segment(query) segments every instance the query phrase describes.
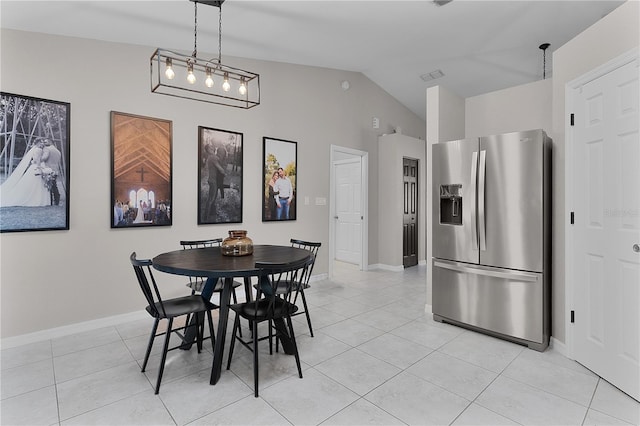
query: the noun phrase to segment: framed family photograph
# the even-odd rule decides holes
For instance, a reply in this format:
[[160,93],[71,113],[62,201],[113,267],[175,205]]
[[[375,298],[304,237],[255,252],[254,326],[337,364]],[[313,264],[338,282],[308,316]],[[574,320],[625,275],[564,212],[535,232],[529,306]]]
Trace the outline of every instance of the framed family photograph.
[[297,164],[297,142],[265,137],[263,137],[263,198],[262,221],[277,221],[296,220]]
[[198,126],[198,224],[242,223],[243,194],[243,133]]
[[0,155],[0,232],[42,231],[47,230],[69,230],[70,140],[70,103],[0,92],[0,121],[2,128],[0,139],[2,145]]
[[112,164],[111,175],[112,179],[111,190],[111,228],[122,228],[160,226],[170,226],[172,222],[172,121],[112,111],[111,116],[111,152]]

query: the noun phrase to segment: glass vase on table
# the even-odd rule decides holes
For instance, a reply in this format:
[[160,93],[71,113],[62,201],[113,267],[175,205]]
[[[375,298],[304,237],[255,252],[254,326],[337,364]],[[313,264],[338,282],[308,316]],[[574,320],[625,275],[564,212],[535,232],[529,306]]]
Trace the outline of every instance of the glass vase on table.
[[243,256],[253,254],[253,241],[247,235],[247,230],[229,230],[229,236],[223,240],[221,247],[221,254],[227,256]]

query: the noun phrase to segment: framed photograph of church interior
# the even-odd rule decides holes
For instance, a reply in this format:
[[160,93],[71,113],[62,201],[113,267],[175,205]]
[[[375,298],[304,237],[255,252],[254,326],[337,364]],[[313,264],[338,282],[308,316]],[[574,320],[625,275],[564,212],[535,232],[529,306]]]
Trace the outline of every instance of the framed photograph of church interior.
[[297,212],[296,206],[297,178],[297,142],[278,139],[263,136],[263,166],[262,221],[277,221],[296,220]]
[[157,226],[171,226],[172,219],[172,121],[112,111],[111,116],[111,155],[112,163],[111,174],[112,178],[111,193],[111,228],[123,228]]
[[243,133],[198,126],[198,224],[242,223],[243,215]]
[[0,92],[0,121],[2,125],[0,159],[0,232],[12,232],[58,230],[69,230],[70,148],[70,103]]

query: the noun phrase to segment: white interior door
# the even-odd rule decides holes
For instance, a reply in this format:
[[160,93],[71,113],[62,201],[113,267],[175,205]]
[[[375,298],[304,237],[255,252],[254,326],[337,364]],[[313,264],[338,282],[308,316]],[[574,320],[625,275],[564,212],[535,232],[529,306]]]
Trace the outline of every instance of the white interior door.
[[575,215],[572,258],[566,258],[572,263],[575,318],[573,337],[575,359],[634,398],[640,401],[640,169],[638,60],[637,59],[573,90],[573,101],[575,119],[573,133],[574,164],[573,189]]
[[361,159],[357,158],[334,162],[335,190],[335,244],[335,259],[350,263],[359,264],[362,256],[362,246],[363,218],[361,192],[362,181],[361,183],[362,170]]

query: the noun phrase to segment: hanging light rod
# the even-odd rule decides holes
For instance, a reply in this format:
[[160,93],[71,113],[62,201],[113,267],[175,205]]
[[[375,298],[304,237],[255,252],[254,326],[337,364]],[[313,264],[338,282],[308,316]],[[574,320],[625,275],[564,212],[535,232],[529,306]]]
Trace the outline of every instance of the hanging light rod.
[[[194,5],[194,50],[190,56],[158,47],[151,57],[151,92],[166,95],[245,109],[251,108],[260,104],[260,83],[259,74],[222,64],[221,57],[222,29],[222,14],[221,7],[224,0],[216,1],[190,0]],[[198,58],[197,45],[197,11],[198,3],[219,8],[219,19],[218,56],[209,60]]]
[[549,48],[550,44],[551,43],[544,43],[539,46],[539,47],[543,52],[543,79],[546,79],[546,50]]

